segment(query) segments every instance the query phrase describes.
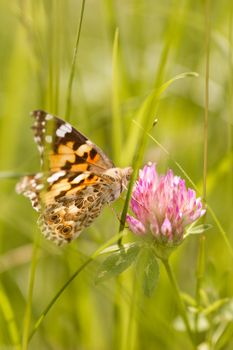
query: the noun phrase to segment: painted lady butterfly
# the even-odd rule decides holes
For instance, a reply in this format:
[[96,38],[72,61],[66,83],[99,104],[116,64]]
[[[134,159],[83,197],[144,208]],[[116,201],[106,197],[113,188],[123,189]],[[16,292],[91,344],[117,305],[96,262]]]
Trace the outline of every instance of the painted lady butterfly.
[[130,178],[132,171],[131,167],[123,168],[116,168],[110,159],[93,143],[68,123],[52,115],[40,110],[32,112],[34,119],[34,124],[32,128],[34,132],[34,137],[41,155],[42,172],[35,175],[27,176],[23,177],[16,187],[16,191],[23,194],[31,200],[33,208],[40,213],[38,222],[45,237],[53,241],[59,245],[70,242],[78,236],[84,228],[89,226],[100,213],[104,205],[117,199],[126,187]]

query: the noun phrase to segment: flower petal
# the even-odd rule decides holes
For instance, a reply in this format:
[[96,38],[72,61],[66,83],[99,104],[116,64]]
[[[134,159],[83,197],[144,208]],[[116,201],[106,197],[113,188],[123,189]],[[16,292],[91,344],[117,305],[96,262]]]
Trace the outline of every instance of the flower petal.
[[166,236],[170,239],[172,239],[172,225],[168,218],[166,217],[161,227],[161,233],[165,236]]
[[130,230],[137,235],[145,235],[146,233],[146,229],[144,225],[138,220],[131,216],[127,214],[126,220],[128,224]]

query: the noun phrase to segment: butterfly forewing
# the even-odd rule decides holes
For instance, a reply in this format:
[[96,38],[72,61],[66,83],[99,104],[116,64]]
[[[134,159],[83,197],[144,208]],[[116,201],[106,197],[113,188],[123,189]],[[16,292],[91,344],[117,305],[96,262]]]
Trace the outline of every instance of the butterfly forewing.
[[43,165],[43,170],[54,172],[62,170],[73,172],[93,171],[96,173],[101,173],[106,169],[114,167],[114,165],[110,159],[94,144],[74,128],[68,123],[52,115],[40,110],[32,112],[34,119],[34,123],[32,127],[34,134],[34,138],[37,143]]

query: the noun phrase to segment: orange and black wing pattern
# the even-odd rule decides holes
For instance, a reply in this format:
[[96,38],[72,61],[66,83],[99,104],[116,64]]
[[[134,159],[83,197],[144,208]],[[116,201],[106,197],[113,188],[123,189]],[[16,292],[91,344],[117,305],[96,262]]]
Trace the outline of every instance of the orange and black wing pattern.
[[68,123],[59,118],[41,110],[32,111],[32,115],[34,118],[34,123],[32,127],[34,134],[34,138],[41,155],[42,166],[44,171],[52,172],[64,171],[73,173],[74,172],[79,172],[90,171],[96,173],[101,173],[107,169],[114,167],[114,165],[111,160],[107,157],[101,149],[100,149],[86,137]]

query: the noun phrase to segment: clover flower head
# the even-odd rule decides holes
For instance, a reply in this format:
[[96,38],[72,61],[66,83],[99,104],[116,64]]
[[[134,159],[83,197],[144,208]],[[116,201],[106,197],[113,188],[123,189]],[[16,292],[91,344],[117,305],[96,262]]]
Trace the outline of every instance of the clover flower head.
[[134,216],[127,215],[127,222],[131,231],[138,235],[151,235],[159,243],[170,247],[177,245],[183,240],[186,226],[190,224],[202,216],[206,212],[202,205],[201,198],[196,198],[196,194],[194,190],[186,188],[185,181],[179,177],[174,175],[172,170],[168,170],[167,175],[158,175],[155,164],[150,163],[139,171],[139,177],[134,186],[130,204]]

